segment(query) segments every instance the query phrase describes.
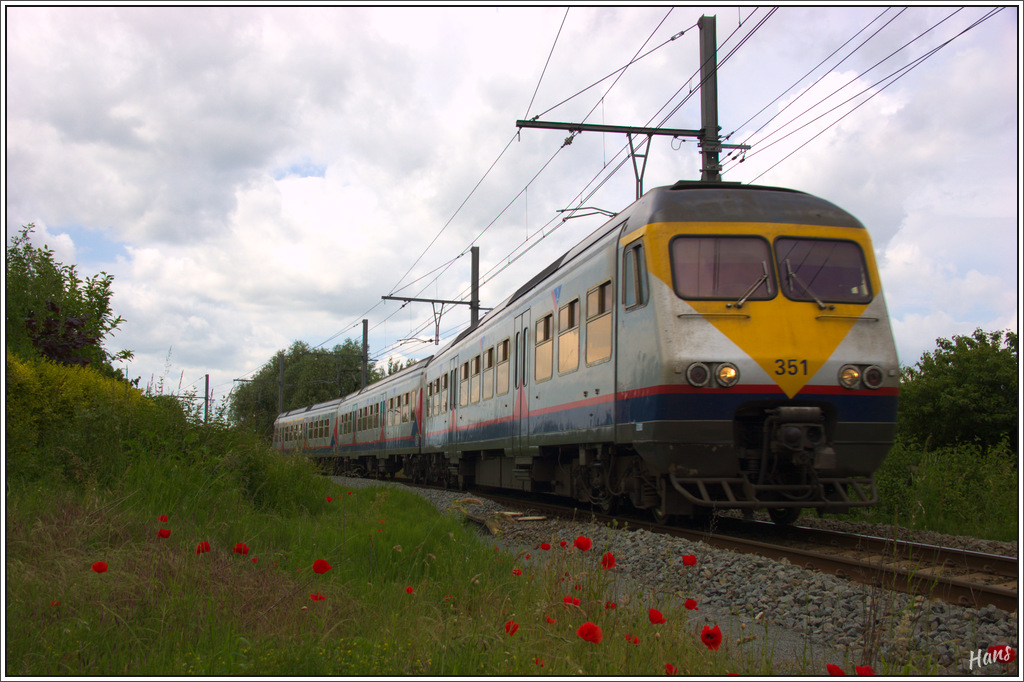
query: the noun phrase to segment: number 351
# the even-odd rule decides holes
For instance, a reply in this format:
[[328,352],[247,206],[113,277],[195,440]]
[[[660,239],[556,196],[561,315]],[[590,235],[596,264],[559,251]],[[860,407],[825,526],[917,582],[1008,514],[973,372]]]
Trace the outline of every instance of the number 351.
[[806,376],[808,371],[807,359],[776,359],[775,364],[776,368],[774,373],[777,375],[794,375],[801,374]]

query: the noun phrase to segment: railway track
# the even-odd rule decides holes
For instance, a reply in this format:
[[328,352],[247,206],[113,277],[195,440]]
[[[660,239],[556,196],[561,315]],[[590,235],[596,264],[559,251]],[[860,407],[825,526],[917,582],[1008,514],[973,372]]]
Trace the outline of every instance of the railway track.
[[[764,556],[864,584],[945,601],[959,606],[981,608],[989,604],[1009,612],[1018,610],[1018,562],[1016,558],[904,541],[796,526],[779,526],[772,523],[716,517],[713,530],[662,524],[633,516],[611,515],[585,511],[585,516],[605,525],[612,522],[705,543],[714,547]],[[510,508],[526,508],[546,515],[567,518],[580,517],[580,508],[495,493],[472,491],[474,496],[486,498]]]

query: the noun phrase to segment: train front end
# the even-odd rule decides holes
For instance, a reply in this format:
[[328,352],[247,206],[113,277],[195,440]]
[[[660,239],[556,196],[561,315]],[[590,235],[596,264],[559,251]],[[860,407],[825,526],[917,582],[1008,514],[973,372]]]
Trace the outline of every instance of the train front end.
[[697,185],[679,185],[662,194],[654,219],[641,230],[648,256],[652,301],[656,309],[662,419],[636,444],[650,467],[663,477],[661,513],[668,515],[710,508],[766,508],[780,523],[792,520],[803,507],[838,513],[878,501],[873,477],[895,438],[899,367],[870,237],[859,221],[833,204],[803,193],[771,188]]

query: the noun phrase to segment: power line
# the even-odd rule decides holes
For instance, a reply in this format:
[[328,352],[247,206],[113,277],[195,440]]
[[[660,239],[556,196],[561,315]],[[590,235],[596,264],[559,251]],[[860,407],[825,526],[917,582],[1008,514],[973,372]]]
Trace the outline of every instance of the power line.
[[[914,43],[922,38],[959,12],[963,7],[955,10],[944,18],[923,32],[904,44],[870,67],[820,99],[816,102],[808,107],[778,128],[771,132],[758,142],[758,146],[756,150],[747,155],[748,158],[755,156],[819,120],[841,106],[855,99],[880,83],[884,82],[907,67],[906,66],[881,79],[875,83],[853,96],[845,100],[827,111],[804,123],[797,128],[768,144],[764,144],[766,141],[779,134],[789,126],[795,123],[802,117],[807,114],[820,105],[888,60]],[[734,168],[736,164],[743,161],[737,161],[729,168]],[[828,127],[839,122],[840,118]],[[748,141],[753,134],[747,137]],[[889,26],[890,21],[885,26]],[[801,148],[806,145],[801,145]]]
[[561,23],[555,38],[553,42],[548,56],[529,104],[524,118],[528,117],[531,108],[547,69],[556,46],[570,9],[570,7],[567,7]]
[[[957,34],[918,58],[872,85],[859,93],[829,110],[826,114],[832,111],[888,79],[893,79],[888,83],[880,88],[838,119],[816,134],[753,179],[751,183],[764,175],[851,114],[932,56],[944,47],[1004,9],[1002,6],[991,10],[985,15]],[[805,127],[813,120],[800,128]]]

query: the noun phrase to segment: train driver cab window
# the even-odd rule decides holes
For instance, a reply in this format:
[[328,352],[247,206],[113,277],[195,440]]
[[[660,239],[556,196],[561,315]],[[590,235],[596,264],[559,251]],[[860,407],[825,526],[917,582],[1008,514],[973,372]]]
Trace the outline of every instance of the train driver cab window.
[[789,299],[799,301],[846,303],[866,303],[871,300],[872,294],[862,250],[856,242],[843,240],[780,237],[774,242],[782,290]]
[[509,374],[510,360],[509,356],[510,344],[510,339],[505,339],[498,344],[497,349],[497,353],[496,386],[495,391],[497,395],[503,395],[507,393],[509,389]]
[[536,325],[535,344],[535,381],[540,382],[549,380],[552,375],[553,348],[552,331],[553,314],[548,314],[539,320]]
[[643,241],[637,240],[624,249],[622,275],[623,297],[623,304],[627,311],[644,306],[647,302],[648,291],[646,265],[643,245]]
[[676,236],[669,245],[672,264],[673,283],[677,295],[684,299],[725,300],[741,304],[749,300],[768,300],[776,296],[776,285],[769,243],[762,238],[755,236]]
[[580,300],[577,298],[559,309],[558,369],[560,374],[576,371],[579,365],[579,347],[580,327],[579,320]]

